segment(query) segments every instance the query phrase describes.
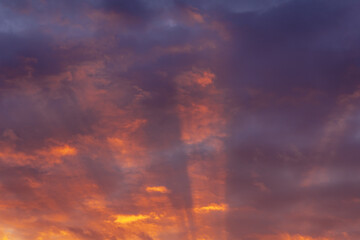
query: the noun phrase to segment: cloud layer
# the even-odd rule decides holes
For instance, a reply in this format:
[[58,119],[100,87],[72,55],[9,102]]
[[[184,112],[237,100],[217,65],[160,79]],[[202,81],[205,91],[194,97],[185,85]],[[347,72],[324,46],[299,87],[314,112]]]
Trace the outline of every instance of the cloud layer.
[[146,1],[142,0],[18,0],[0,2],[0,240],[128,240],[356,240],[360,238],[360,179],[359,175],[360,111],[360,3],[355,0],[239,0],[193,0]]

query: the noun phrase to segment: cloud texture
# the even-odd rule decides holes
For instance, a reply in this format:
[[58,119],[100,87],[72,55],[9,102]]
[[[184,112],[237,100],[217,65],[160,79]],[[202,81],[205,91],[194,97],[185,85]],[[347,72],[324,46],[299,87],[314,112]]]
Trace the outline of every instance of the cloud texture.
[[0,0],[0,240],[284,240],[356,240],[360,238],[360,124],[360,3],[356,0],[167,0],[62,0]]

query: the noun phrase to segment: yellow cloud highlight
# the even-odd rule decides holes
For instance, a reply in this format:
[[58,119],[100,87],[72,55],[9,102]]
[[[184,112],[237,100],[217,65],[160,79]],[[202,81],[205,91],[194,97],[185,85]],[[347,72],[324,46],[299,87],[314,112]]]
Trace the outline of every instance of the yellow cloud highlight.
[[64,145],[64,146],[53,147],[51,150],[51,152],[53,155],[60,156],[67,156],[76,155],[77,153],[77,152],[76,148],[72,147],[68,145]]
[[150,216],[148,215],[143,215],[139,214],[141,215],[118,215],[116,216],[116,220],[113,222],[123,224],[127,224],[143,220],[150,218]]
[[217,204],[214,203],[210,204],[210,205],[197,208],[194,209],[195,212],[202,213],[206,213],[212,211],[226,211],[227,209],[227,205],[225,204]]
[[169,191],[166,187],[162,186],[154,186],[152,187],[148,187],[147,186],[146,191],[150,193],[153,192],[164,193],[168,193]]

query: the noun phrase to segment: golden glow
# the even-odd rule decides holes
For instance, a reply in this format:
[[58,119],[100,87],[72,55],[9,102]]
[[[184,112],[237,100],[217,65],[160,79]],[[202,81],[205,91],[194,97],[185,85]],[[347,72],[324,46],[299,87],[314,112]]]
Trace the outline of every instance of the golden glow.
[[76,148],[72,147],[68,145],[63,145],[65,146],[61,146],[55,147],[51,149],[51,153],[56,156],[67,156],[76,155],[77,153],[77,152]]
[[169,191],[166,187],[162,186],[155,186],[151,187],[147,187],[146,190],[148,192],[153,192],[164,193],[168,193]]
[[63,230],[55,230],[51,231],[45,232],[40,233],[36,240],[46,240],[53,239],[70,240],[77,240],[79,239],[74,236],[70,232]]
[[210,205],[197,208],[194,209],[195,212],[204,213],[212,211],[226,211],[227,209],[227,205],[225,204],[218,204],[212,203],[214,204],[210,204]]
[[126,224],[127,224],[143,220],[150,218],[150,216],[148,215],[143,215],[139,214],[141,215],[117,215],[116,218],[115,223]]

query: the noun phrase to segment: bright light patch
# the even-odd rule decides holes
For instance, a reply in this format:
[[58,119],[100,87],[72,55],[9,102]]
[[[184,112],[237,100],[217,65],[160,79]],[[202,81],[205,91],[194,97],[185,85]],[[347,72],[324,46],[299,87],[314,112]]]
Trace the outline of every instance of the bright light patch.
[[148,192],[153,192],[164,193],[168,193],[169,191],[166,187],[162,186],[155,186],[151,187],[147,187],[146,190]]
[[204,213],[212,211],[226,211],[227,209],[227,205],[225,204],[218,204],[212,203],[214,204],[210,204],[210,205],[197,208],[193,209],[196,211],[194,212]]
[[146,215],[117,215],[116,218],[115,223],[126,224],[135,222],[143,220],[150,218],[150,216]]
[[72,147],[68,145],[63,145],[65,146],[60,146],[52,148],[51,151],[52,154],[58,156],[63,156],[76,155],[77,153],[77,152],[76,148]]

